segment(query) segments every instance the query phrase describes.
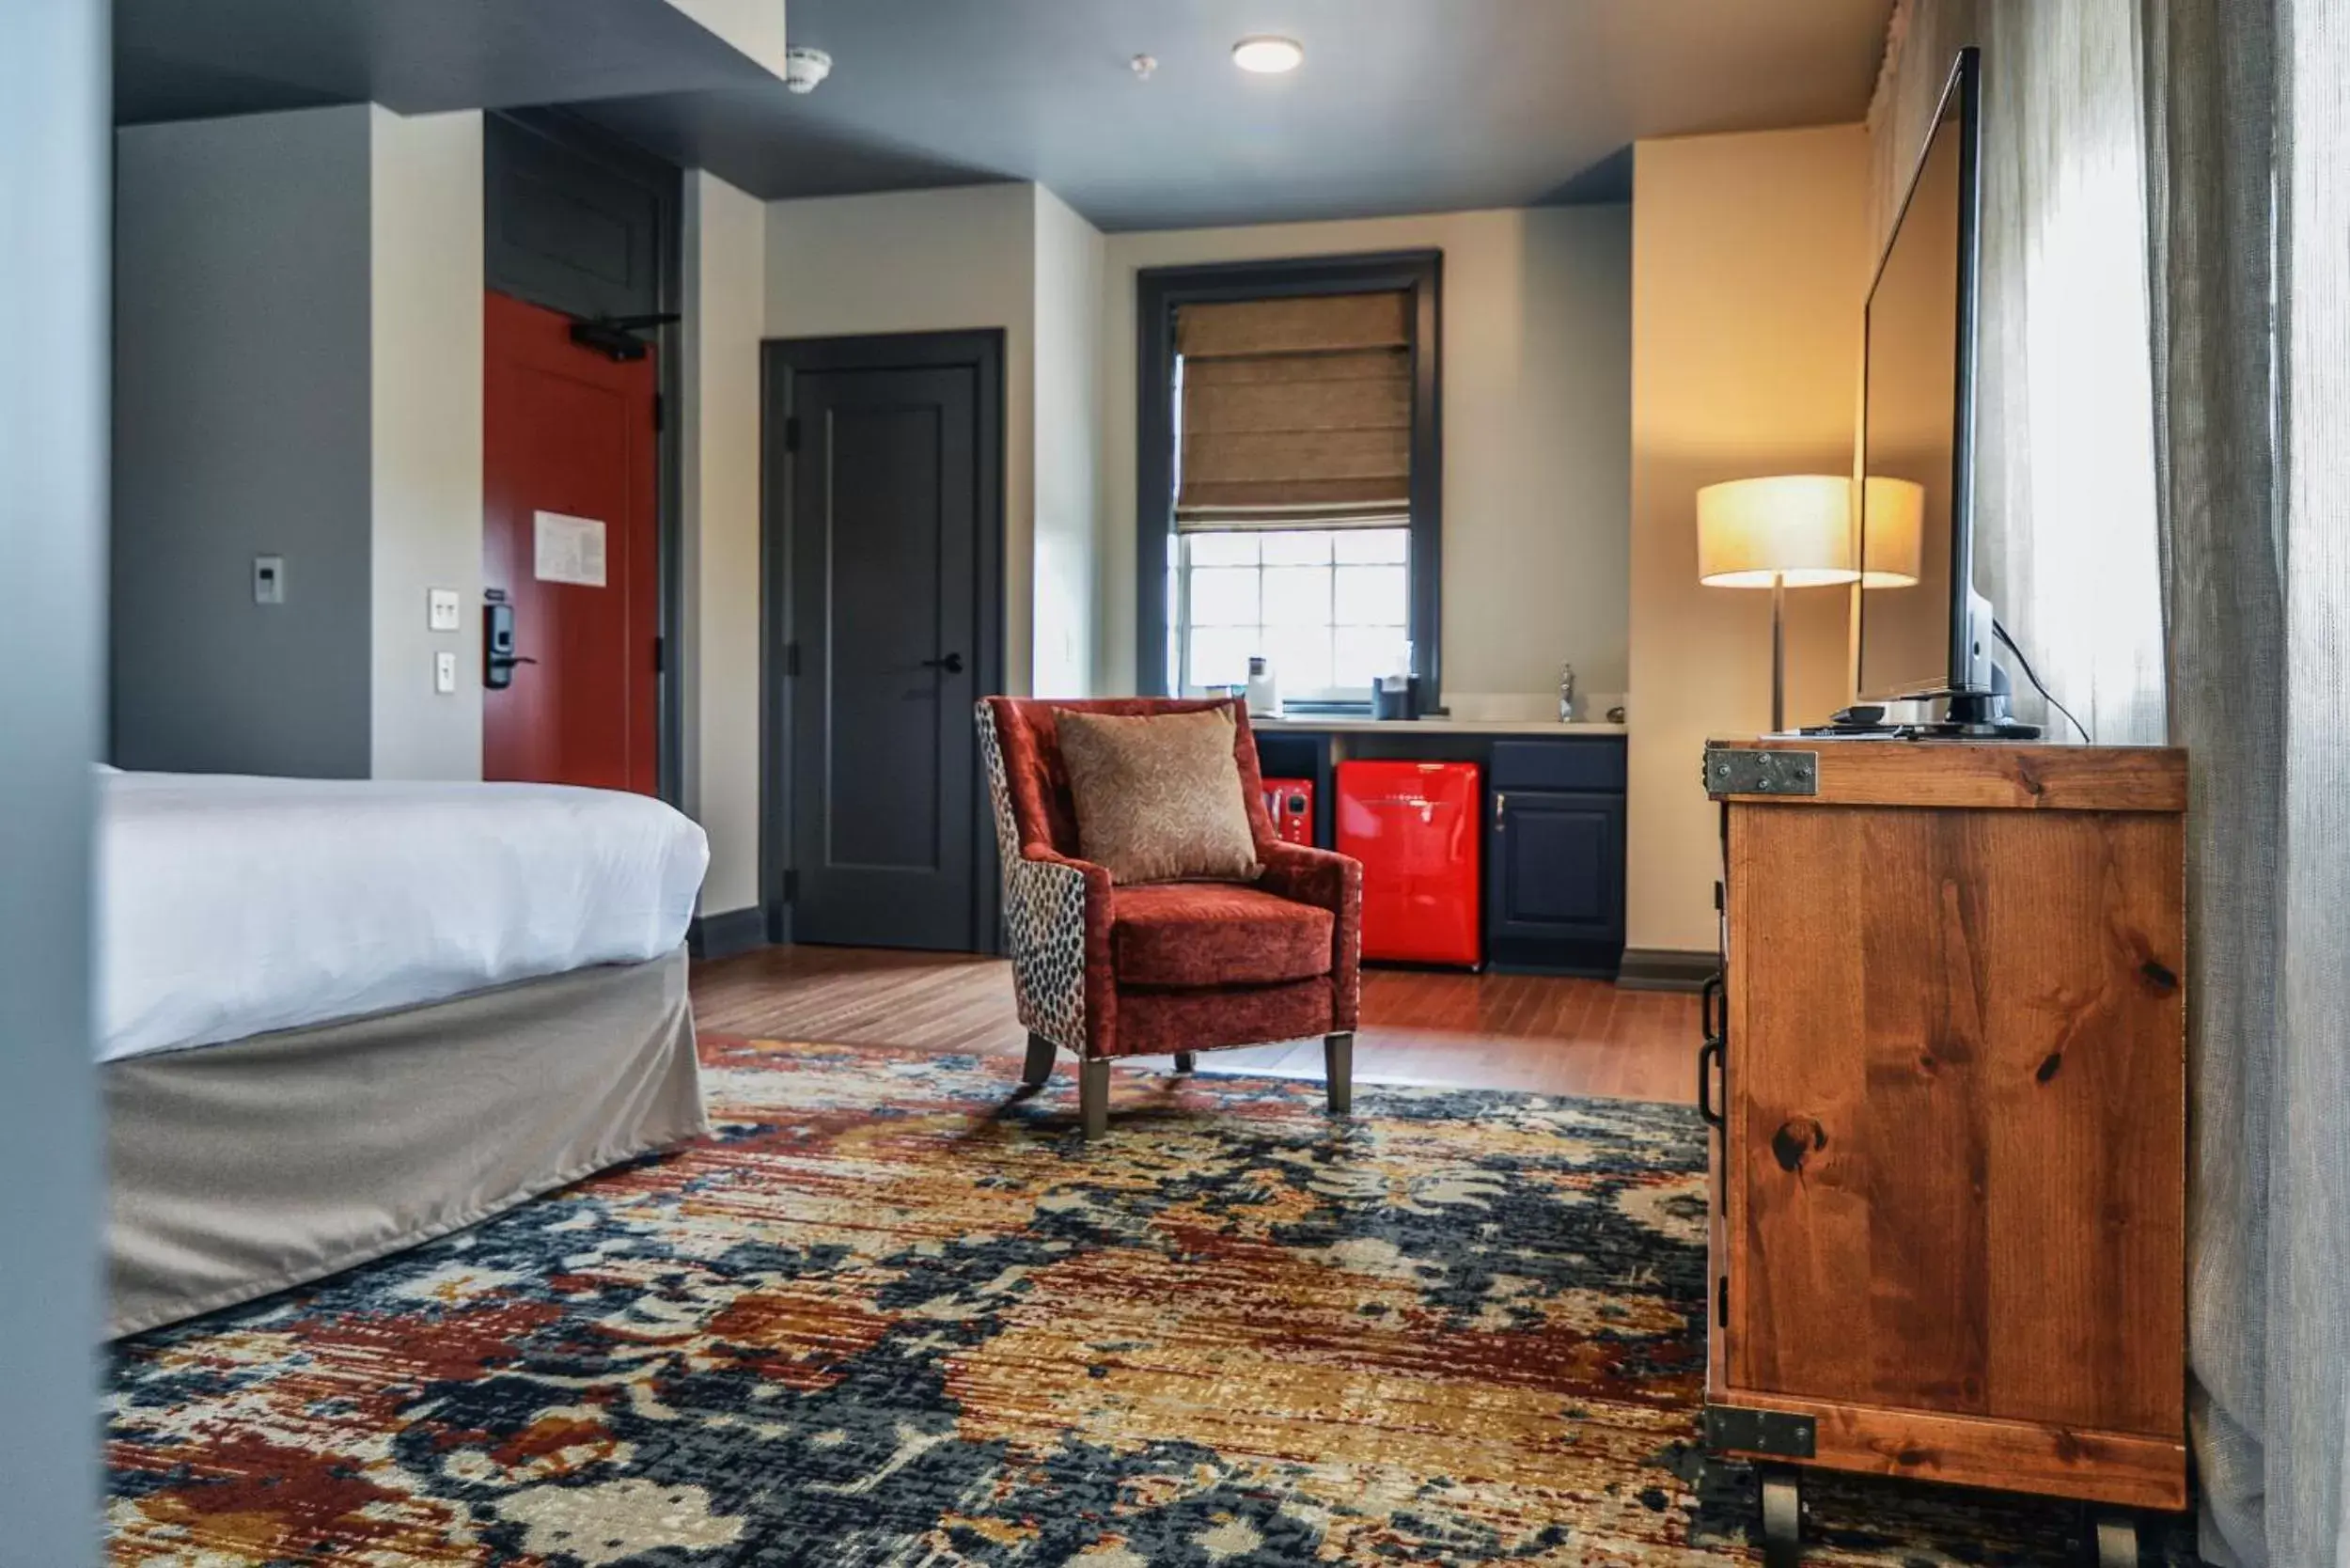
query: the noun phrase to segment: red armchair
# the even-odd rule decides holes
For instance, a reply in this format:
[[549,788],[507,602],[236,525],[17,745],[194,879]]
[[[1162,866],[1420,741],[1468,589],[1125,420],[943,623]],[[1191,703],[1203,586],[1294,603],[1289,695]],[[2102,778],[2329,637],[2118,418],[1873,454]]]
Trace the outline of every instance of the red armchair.
[[1079,1057],[1082,1120],[1089,1139],[1106,1130],[1109,1063],[1120,1056],[1174,1054],[1178,1071],[1190,1071],[1196,1051],[1323,1036],[1329,1107],[1337,1115],[1350,1109],[1352,1046],[1358,1008],[1361,867],[1348,857],[1281,841],[1265,809],[1253,733],[1236,703],[1235,758],[1261,873],[1254,884],[1202,882],[1114,886],[1106,870],[1082,861],[1074,809],[1055,729],[1057,709],[1135,716],[1216,707],[1215,701],[1152,699],[1052,701],[999,698],[980,701],[978,719],[996,822],[1004,889],[1003,909],[1020,1019],[1030,1033],[1025,1080],[1038,1086],[1049,1077],[1058,1047]]

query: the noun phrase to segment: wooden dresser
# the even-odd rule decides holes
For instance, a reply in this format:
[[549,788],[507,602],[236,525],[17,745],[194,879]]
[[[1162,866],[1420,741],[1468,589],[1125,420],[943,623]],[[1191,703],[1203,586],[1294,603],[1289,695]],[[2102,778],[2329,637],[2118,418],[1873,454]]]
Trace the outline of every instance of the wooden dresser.
[[1714,1134],[1707,1442],[1715,1451],[1761,1461],[1767,1561],[1797,1560],[1801,1465],[2055,1495],[2091,1502],[2100,1560],[2137,1562],[2132,1510],[2186,1507],[2185,1359],[2184,753],[2171,749],[1806,738],[1710,744],[1703,760],[1708,792],[1723,804],[1722,980],[1708,987],[1700,1090]]

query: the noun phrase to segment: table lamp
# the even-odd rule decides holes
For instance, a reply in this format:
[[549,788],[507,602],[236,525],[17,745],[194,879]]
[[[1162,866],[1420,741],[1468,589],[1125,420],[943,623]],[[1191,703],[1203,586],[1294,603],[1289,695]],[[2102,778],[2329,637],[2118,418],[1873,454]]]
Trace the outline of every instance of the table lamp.
[[1864,480],[1864,534],[1859,578],[1863,589],[1908,588],[1920,581],[1924,489],[1915,481],[1873,475]]
[[1772,732],[1784,730],[1784,589],[1853,583],[1858,576],[1852,564],[1851,477],[1783,474],[1705,486],[1697,494],[1700,582],[1714,587],[1771,589],[1773,594]]

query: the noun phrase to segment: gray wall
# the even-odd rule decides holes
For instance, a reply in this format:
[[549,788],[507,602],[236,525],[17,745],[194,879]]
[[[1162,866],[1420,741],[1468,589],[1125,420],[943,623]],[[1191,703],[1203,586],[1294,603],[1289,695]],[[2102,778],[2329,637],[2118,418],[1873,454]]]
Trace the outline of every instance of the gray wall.
[[0,386],[0,581],[17,588],[0,623],[0,1562],[59,1568],[95,1561],[98,1510],[93,1341],[98,1298],[99,1149],[90,1049],[90,762],[100,731],[104,526],[104,192],[109,69],[103,6],[13,3],[0,8],[0,136],[16,218],[0,226],[0,297],[19,303],[9,328],[22,372]]
[[[363,776],[370,771],[370,112],[365,105],[124,129],[116,134],[112,760],[124,768]],[[252,603],[251,558],[265,553],[286,558],[287,603],[273,607]]]

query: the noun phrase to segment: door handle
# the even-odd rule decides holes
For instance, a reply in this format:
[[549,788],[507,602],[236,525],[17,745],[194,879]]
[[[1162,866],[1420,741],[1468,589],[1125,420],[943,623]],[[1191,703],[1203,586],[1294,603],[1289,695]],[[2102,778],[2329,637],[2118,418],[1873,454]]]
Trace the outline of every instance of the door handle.
[[1716,1108],[1712,1093],[1717,1068],[1726,1070],[1727,1024],[1724,976],[1718,972],[1707,978],[1700,990],[1700,1027],[1703,1039],[1698,1058],[1698,1105],[1702,1121],[1718,1129],[1725,1126],[1724,1107]]
[[964,668],[964,662],[960,652],[949,652],[941,657],[920,660],[922,666],[941,669],[948,674],[962,674]]
[[1505,825],[1504,818],[1507,805],[1507,792],[1496,792],[1493,798],[1494,825],[1496,831],[1504,830]]
[[501,690],[511,686],[515,666],[538,664],[537,659],[516,653],[515,607],[500,589],[490,589],[486,596],[488,602],[485,615],[484,687],[490,690]]

